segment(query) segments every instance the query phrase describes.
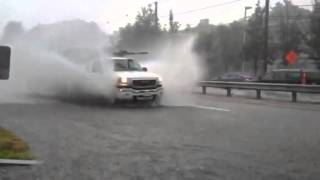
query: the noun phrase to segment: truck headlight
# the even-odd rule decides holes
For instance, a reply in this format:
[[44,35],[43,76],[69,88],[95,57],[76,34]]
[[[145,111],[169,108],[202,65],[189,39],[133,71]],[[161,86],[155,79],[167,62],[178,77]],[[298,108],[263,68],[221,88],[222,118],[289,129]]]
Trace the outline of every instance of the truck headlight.
[[125,77],[119,77],[118,84],[120,86],[128,86],[128,79]]
[[162,78],[160,77],[158,77],[159,84],[162,84]]

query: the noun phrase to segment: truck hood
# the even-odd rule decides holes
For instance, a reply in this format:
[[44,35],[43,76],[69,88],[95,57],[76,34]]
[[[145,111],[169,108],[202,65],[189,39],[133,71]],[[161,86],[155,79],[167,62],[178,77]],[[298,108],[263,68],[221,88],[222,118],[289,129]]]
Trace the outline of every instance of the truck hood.
[[115,72],[118,77],[122,77],[132,79],[130,78],[135,78],[139,79],[142,78],[146,78],[155,79],[160,77],[160,76],[154,73],[142,71],[127,71],[125,72]]

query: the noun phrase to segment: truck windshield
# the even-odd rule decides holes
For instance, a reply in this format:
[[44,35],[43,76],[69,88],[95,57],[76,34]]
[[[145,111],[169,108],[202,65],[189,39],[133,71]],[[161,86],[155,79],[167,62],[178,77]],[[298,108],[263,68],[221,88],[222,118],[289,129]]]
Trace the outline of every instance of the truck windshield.
[[135,61],[131,59],[127,59],[129,60],[114,60],[114,70],[117,71],[143,71],[140,65],[141,64],[139,64]]

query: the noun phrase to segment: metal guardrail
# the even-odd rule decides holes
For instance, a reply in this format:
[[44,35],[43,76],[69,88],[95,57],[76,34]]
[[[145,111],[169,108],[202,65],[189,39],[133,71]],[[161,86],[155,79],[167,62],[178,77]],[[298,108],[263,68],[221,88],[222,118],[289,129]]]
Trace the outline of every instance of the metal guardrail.
[[227,96],[231,97],[231,90],[234,89],[255,90],[256,92],[256,97],[257,99],[261,99],[261,91],[274,91],[287,92],[291,92],[292,96],[292,102],[297,102],[297,93],[320,93],[320,85],[314,85],[292,84],[283,84],[267,83],[245,82],[235,82],[215,81],[201,81],[199,84],[200,87],[202,87],[202,94],[206,94],[206,89],[207,87],[218,88],[226,89],[227,93]]

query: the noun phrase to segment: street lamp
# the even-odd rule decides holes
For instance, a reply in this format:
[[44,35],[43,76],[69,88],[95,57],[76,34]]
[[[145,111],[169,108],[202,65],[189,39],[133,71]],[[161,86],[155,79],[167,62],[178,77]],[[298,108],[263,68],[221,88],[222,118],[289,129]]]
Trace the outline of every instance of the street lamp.
[[250,6],[245,6],[244,18],[244,22],[245,28],[243,38],[243,44],[247,43],[246,42],[246,33],[247,19],[247,10],[249,10],[253,8]]
[[245,6],[244,20],[246,20],[247,16],[247,10],[249,10],[253,8],[250,6]]
[[243,44],[247,43],[246,42],[246,34],[247,20],[247,10],[249,10],[253,8],[250,6],[245,6],[244,19],[244,26],[245,24],[243,39]]
[[[247,25],[247,10],[249,10],[253,8],[250,6],[245,6],[244,17],[244,27],[245,25],[243,36],[243,48],[246,42],[246,38],[247,34],[246,36],[247,30],[246,31]],[[242,68],[241,66],[242,72],[244,71],[245,60],[245,56],[243,54]]]

